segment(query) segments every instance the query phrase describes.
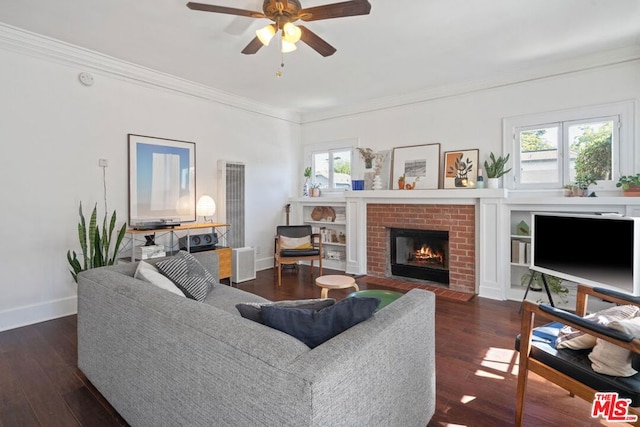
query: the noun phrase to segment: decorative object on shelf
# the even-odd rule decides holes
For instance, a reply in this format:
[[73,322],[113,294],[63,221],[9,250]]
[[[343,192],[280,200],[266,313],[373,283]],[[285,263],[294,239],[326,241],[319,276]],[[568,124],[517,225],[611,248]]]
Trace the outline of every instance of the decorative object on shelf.
[[516,233],[517,235],[526,236],[530,236],[530,228],[528,224],[523,219],[517,226]]
[[485,187],[484,179],[483,175],[482,170],[483,169],[479,168],[476,182],[476,188],[480,189]]
[[411,184],[412,183],[405,183],[405,189],[407,190],[411,190],[415,189],[418,181],[419,181],[420,177],[417,177],[413,180],[415,181]]
[[[440,143],[399,147],[393,148],[392,173],[392,182],[394,189],[398,189],[397,184],[400,176],[404,176],[406,181],[413,179],[417,189],[435,189],[439,188],[440,167]],[[405,189],[407,184],[405,182]]]
[[178,225],[182,222],[192,222],[196,220],[195,175],[195,143],[161,138],[129,134],[128,139],[129,161],[129,225],[134,227],[139,223],[151,222]]
[[319,197],[320,195],[320,184],[318,183],[313,183],[312,185],[311,183],[310,193],[310,197]]
[[357,149],[364,160],[365,162],[365,169],[372,169],[373,167],[373,160],[375,159],[376,155],[371,148],[365,148],[357,147]]
[[621,176],[615,186],[623,189],[623,196],[630,197],[640,197],[640,173],[635,175],[629,175]]
[[313,169],[309,166],[305,168],[304,175],[305,179],[303,187],[303,197],[305,197],[309,196],[309,181],[311,177],[312,170]]
[[315,221],[327,220],[328,221],[335,222],[336,216],[335,210],[330,206],[315,206],[311,213],[311,218]]
[[497,159],[492,151],[490,155],[491,164],[485,160],[484,165],[485,170],[487,174],[487,188],[499,188],[499,183],[498,179],[507,173],[511,171],[511,168],[505,170],[506,163],[507,163],[511,155],[507,153],[506,157],[500,156]]
[[373,184],[373,190],[381,190],[382,188],[382,180],[380,176],[380,175],[375,174],[377,175],[374,175]]
[[[126,230],[126,222],[122,226],[118,231],[115,243],[112,246],[112,237],[116,222],[116,212],[114,209],[107,227],[107,213],[105,212],[101,229],[97,222],[97,203],[95,204],[87,227],[80,202],[79,211],[80,222],[77,229],[83,260],[82,265],[80,262],[75,251],[68,250],[67,255],[67,259],[72,269],[70,272],[75,282],[77,282],[77,274],[85,270],[91,269],[114,264],[118,253],[119,248]],[[111,248],[113,253],[109,255]]]
[[401,190],[405,188],[405,177],[403,173],[398,179],[398,189],[402,189]]
[[[214,200],[211,196],[207,195],[202,195],[198,200],[196,207],[196,215],[203,217],[205,222],[213,222],[213,216],[216,211],[216,205]],[[207,221],[207,216],[209,218]]]
[[444,188],[471,188],[475,187],[477,179],[477,169],[479,149],[473,149],[471,150],[466,150],[450,152],[445,153]]
[[351,181],[352,185],[352,190],[357,191],[359,191],[364,190],[365,182],[364,180],[353,180]]

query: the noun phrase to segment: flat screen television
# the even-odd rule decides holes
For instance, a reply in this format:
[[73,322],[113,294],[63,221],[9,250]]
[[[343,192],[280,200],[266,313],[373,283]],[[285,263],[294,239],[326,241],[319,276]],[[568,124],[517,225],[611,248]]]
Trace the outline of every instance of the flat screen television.
[[640,296],[640,218],[625,217],[610,215],[593,215],[550,213],[533,213],[532,218],[532,248],[531,269],[540,272],[585,285],[610,288],[634,295]]

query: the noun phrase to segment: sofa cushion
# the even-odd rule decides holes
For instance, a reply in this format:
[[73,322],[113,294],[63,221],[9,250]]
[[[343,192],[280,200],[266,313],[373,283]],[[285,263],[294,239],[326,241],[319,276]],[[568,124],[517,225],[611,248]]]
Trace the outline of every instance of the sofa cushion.
[[185,294],[168,278],[161,273],[159,271],[156,267],[144,261],[140,261],[134,274],[134,278],[145,281],[182,297],[185,297]]
[[190,253],[181,250],[177,255],[166,260],[158,262],[156,265],[159,271],[173,281],[180,290],[189,298],[202,302],[215,284],[215,279]]
[[[566,325],[560,330],[556,344],[557,348],[568,348],[576,350],[593,348],[596,344],[596,338],[578,329]],[[586,316],[584,317],[606,327],[610,322],[632,318],[637,316],[640,310],[637,306],[631,305],[623,305],[608,308]]]
[[335,304],[335,299],[331,298],[327,298],[323,299],[288,300],[286,300],[276,302],[256,303],[240,303],[235,306],[241,315],[243,317],[259,323],[264,324],[262,313],[262,308],[267,305],[279,307],[306,309],[317,311],[332,305]]
[[284,307],[269,305],[263,306],[261,310],[265,325],[279,330],[297,338],[313,349],[317,346],[355,325],[370,318],[381,301],[376,298],[362,297],[364,298],[346,298],[330,306],[318,311],[307,309]]

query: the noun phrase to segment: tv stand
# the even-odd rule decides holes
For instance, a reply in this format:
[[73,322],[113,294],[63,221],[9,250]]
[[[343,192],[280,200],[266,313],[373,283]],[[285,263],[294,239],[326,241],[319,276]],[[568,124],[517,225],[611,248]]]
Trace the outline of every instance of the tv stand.
[[540,274],[543,282],[543,285],[548,297],[550,305],[553,307],[555,307],[547,280],[544,274],[537,271],[532,271],[524,296],[520,305],[519,312],[520,314],[522,311],[522,307],[524,300],[526,300],[528,293],[531,289],[536,274]]
[[[222,242],[226,244],[226,237],[228,228],[231,224],[217,223],[198,223],[196,224],[184,224],[175,226],[171,228],[139,229],[129,228],[126,232],[130,239],[131,245],[131,262],[135,262],[135,242],[136,236],[159,233],[164,235],[169,234],[170,241],[169,248],[166,252],[169,254],[173,253],[174,247],[174,235],[178,232],[184,231],[187,236],[191,234],[193,230],[205,229],[210,229],[218,234]],[[218,253],[219,259],[219,278],[224,279],[231,278],[232,272],[232,251],[230,247],[220,245],[208,249]]]

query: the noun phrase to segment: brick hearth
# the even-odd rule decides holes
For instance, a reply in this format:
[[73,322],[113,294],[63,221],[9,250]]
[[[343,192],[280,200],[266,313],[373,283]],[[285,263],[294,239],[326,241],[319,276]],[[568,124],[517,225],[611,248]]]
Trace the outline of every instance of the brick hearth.
[[475,205],[453,205],[379,204],[367,204],[367,274],[380,277],[390,277],[389,254],[389,228],[403,228],[437,230],[449,231],[449,260],[450,280],[449,289],[457,291],[471,293],[475,293]]

